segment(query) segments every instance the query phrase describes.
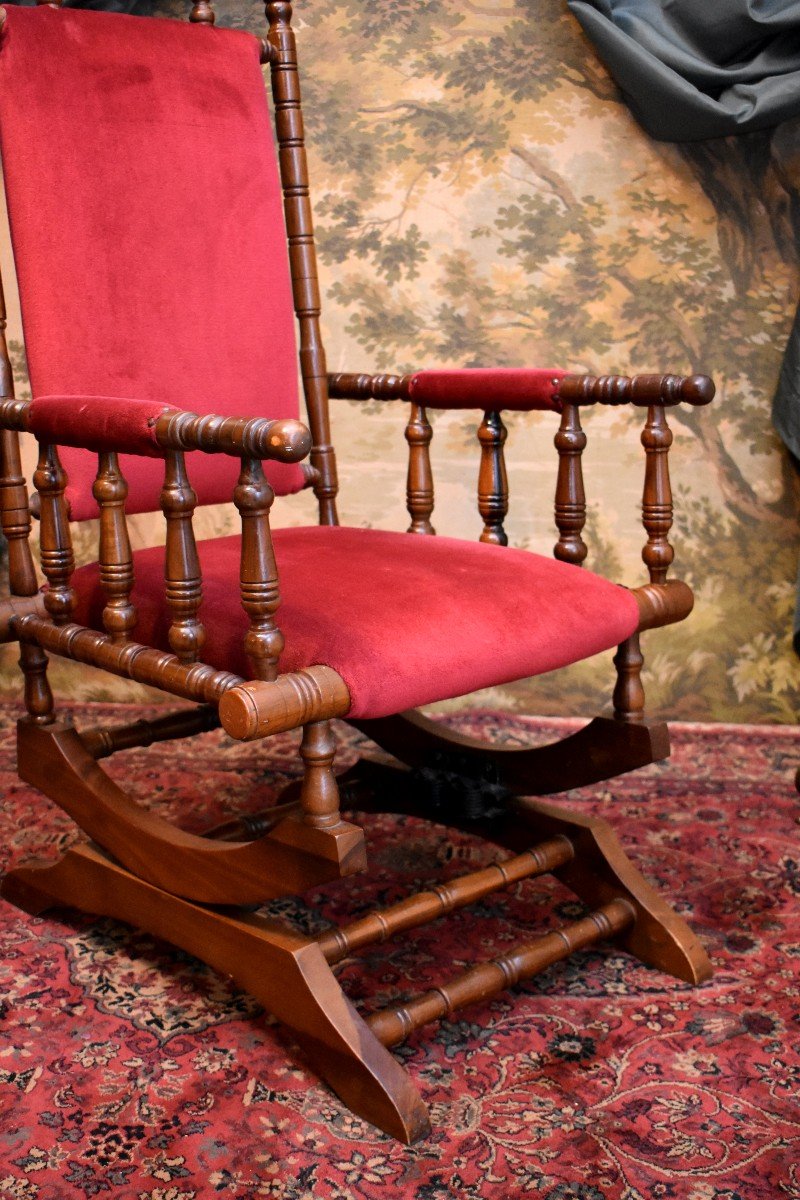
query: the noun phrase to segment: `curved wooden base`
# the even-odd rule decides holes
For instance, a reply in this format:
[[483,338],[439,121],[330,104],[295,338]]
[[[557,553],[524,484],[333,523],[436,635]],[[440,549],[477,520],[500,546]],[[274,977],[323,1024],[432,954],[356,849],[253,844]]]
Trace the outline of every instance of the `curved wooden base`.
[[453,755],[495,767],[498,782],[515,795],[537,796],[550,794],[599,782],[666,758],[670,752],[668,728],[665,723],[626,722],[604,717],[595,718],[579,731],[549,745],[522,749],[489,743],[459,733],[415,710],[375,720],[350,720],[352,725],[401,762],[412,767],[427,767],[435,754]]
[[562,835],[571,841],[575,856],[552,872],[592,909],[621,897],[630,901],[636,912],[636,922],[621,935],[620,941],[635,957],[684,981],[697,984],[709,979],[713,971],[709,958],[686,922],[664,901],[633,864],[609,824],[601,818],[578,815],[565,808],[527,797],[510,798],[505,814],[485,820],[462,819],[452,808],[441,818],[432,815],[427,804],[409,784],[408,771],[362,760],[347,773],[343,793],[349,804],[364,812],[400,812],[426,819],[434,819],[520,853],[539,842]]
[[129,874],[91,845],[72,848],[54,865],[19,868],[6,876],[0,891],[5,898],[34,915],[54,906],[67,906],[125,921],[192,953],[249,992],[292,1033],[314,1069],[356,1114],[407,1144],[430,1131],[427,1110],[406,1071],[381,1044],[344,995],[317,944],[255,915],[233,917],[186,902]]
[[102,770],[73,727],[57,724],[41,727],[23,720],[18,724],[18,770],[21,778],[47,795],[74,819],[81,829],[137,876],[178,896],[204,903],[247,905],[294,893],[364,869],[366,864],[363,830],[344,821],[322,830],[303,823],[301,815],[289,815],[260,839],[229,843],[187,833],[138,805]]

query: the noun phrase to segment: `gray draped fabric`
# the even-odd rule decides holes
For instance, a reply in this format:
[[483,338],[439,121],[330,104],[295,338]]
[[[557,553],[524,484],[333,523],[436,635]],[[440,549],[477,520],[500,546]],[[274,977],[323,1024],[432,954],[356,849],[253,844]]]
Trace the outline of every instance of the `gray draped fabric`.
[[[691,141],[756,131],[800,115],[800,0],[566,0],[620,88],[639,123],[657,140]],[[796,461],[800,460],[800,309],[788,344],[773,407],[773,423]],[[795,648],[800,655],[800,570],[794,633]]]
[[660,140],[685,141],[719,137],[765,128],[800,113],[800,0],[568,0],[568,5],[620,87],[633,112],[648,133]]

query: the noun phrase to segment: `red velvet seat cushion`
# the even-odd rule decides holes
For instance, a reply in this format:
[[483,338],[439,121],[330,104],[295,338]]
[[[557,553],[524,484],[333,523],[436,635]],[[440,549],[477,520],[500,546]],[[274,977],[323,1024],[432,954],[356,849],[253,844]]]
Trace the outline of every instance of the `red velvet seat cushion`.
[[[298,417],[297,360],[283,205],[257,37],[242,32],[164,20],[46,6],[8,8],[0,43],[0,143],[33,396],[61,398],[67,409],[78,407],[81,397],[102,397],[110,407],[132,396],[140,402],[237,417]],[[78,449],[67,449],[62,458],[71,480],[68,494],[75,519],[98,514],[90,491],[97,460]],[[123,465],[130,487],[128,511],[157,509],[162,472],[159,462],[131,457]],[[214,456],[191,476],[202,504],[230,501],[238,470],[237,461]],[[276,491],[295,491],[304,481],[298,468],[274,472],[266,467]]]
[[[351,689],[351,716],[377,717],[551,670],[617,645],[638,627],[638,608],[631,593],[585,570],[528,552],[450,539],[351,528],[308,527],[274,532],[282,600],[277,619],[287,641],[280,667],[285,672],[317,663],[333,666]],[[202,659],[218,668],[250,675],[241,644],[247,624],[238,596],[239,538],[229,537],[199,544],[205,590],[201,615],[208,633]],[[169,618],[164,605],[163,548],[136,552],[134,599],[140,612],[135,640],[166,649]],[[74,581],[80,600],[75,620],[100,629],[103,603],[96,564],[75,572]]]

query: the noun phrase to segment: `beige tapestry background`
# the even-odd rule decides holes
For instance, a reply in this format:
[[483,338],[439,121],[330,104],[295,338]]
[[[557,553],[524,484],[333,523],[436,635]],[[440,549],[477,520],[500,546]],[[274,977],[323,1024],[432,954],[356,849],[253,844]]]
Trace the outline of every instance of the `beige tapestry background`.
[[[687,145],[655,144],[637,127],[576,24],[556,0],[502,3],[467,0],[303,0],[295,6],[322,273],[329,368],[406,370],[430,365],[549,365],[593,373],[649,371],[708,372],[717,379],[717,399],[709,410],[673,413],[676,569],[698,592],[695,614],[683,627],[647,636],[649,709],[685,719],[794,722],[800,707],[800,670],[789,641],[797,558],[797,481],[770,425],[769,408],[798,289],[797,231],[800,123],[736,139]],[[638,513],[642,475],[639,417],[607,409],[587,415],[590,566],[630,584],[644,581]],[[340,460],[342,521],[403,529],[405,448],[401,407],[334,403],[334,432]],[[540,416],[511,415],[508,449],[512,495],[508,530],[513,543],[549,553],[553,542],[554,423]],[[477,536],[475,414],[446,414],[435,417],[436,527],[442,534]],[[497,691],[478,700],[545,713],[590,713],[607,704],[612,670],[606,657],[561,674]],[[52,676],[74,697],[143,694],[78,668],[54,665]],[[220,21],[264,34],[261,4],[218,3]],[[313,520],[314,506],[306,495],[276,505],[278,524]],[[24,395],[24,364],[16,304],[12,295],[10,330]],[[136,521],[137,545],[161,537],[160,516]],[[0,661],[0,685],[6,695],[16,691],[11,647]],[[204,515],[206,533],[234,527],[231,514],[219,509]],[[188,4],[158,3],[158,15],[184,16]],[[81,555],[91,555],[91,530],[77,535]]]

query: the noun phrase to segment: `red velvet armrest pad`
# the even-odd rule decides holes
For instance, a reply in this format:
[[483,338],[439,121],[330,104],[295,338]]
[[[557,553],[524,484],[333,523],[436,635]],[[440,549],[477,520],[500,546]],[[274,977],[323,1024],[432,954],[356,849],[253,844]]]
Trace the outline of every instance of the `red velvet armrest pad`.
[[562,411],[558,396],[559,383],[567,372],[558,369],[490,368],[429,370],[415,373],[410,380],[409,398],[416,403],[435,408],[479,408],[486,411],[503,410],[529,411],[534,410]]
[[114,397],[84,396],[46,396],[33,399],[30,410],[30,430],[43,442],[83,448],[98,451],[116,451],[153,457],[163,457],[163,450],[158,444],[155,433],[155,422],[164,412],[175,411],[162,402]]

